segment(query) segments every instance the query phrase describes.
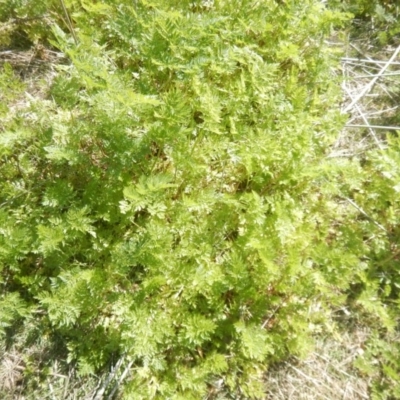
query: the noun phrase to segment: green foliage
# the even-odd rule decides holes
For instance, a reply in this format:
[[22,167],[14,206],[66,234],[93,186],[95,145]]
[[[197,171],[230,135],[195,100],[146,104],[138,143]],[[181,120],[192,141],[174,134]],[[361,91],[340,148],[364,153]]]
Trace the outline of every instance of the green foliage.
[[342,1],[340,6],[338,1],[330,0],[330,5],[337,7],[341,6],[347,11],[348,11],[359,17],[370,18],[378,17],[379,18],[381,10],[385,9],[388,12],[392,11],[393,13],[398,11],[396,5],[392,1],[388,0],[377,0],[369,1],[371,0]]
[[388,399],[396,399],[400,398],[400,384],[399,380],[400,364],[400,348],[397,337],[393,335],[382,337],[378,334],[374,334],[370,339],[364,355],[356,360],[355,365],[362,373],[373,378],[373,382],[371,390],[371,398],[375,400]]
[[47,40],[50,32],[49,27],[52,17],[54,17],[60,7],[59,3],[55,0],[27,1],[19,0],[0,0],[0,48],[6,47],[29,48],[31,44]]
[[[0,261],[4,307],[0,319],[4,330],[17,318],[44,314],[39,323],[67,344],[70,361],[77,361],[82,375],[100,371],[115,357],[125,353],[135,370],[123,393],[126,399],[202,398],[217,379],[234,398],[263,398],[261,375],[270,363],[292,355],[304,355],[313,332],[333,326],[332,309],[346,305],[355,284],[365,281],[366,289],[354,302],[390,328],[393,320],[382,303],[370,301],[379,286],[363,256],[378,253],[386,245],[375,224],[360,220],[358,211],[342,199],[361,191],[366,179],[358,163],[326,160],[326,151],[344,120],[332,106],[340,101],[339,87],[330,74],[334,59],[324,40],[334,25],[342,24],[345,16],[324,8],[320,1],[286,2],[244,0],[207,2],[143,1],[66,2],[78,41],[77,45],[66,23],[55,24],[45,37],[68,56],[71,64],[60,66],[46,100],[37,100],[5,123],[0,142],[0,205]],[[389,271],[384,284],[395,287],[395,273]],[[365,231],[375,234],[372,244],[364,244]]]
[[10,64],[5,63],[0,70],[0,117],[5,118],[10,111],[12,107],[18,99],[19,96],[23,93],[25,85],[21,81],[16,75],[13,70]]
[[400,38],[400,22],[399,24],[400,8],[396,1],[388,0],[347,0],[343,1],[333,0],[329,0],[328,3],[333,9],[339,9],[353,14],[354,18],[354,26],[357,28],[353,31],[353,35],[357,35],[357,32],[364,31],[368,32],[372,40],[377,40],[382,46],[392,42],[398,42]]
[[20,298],[19,294],[14,292],[15,293],[8,293],[3,296],[0,299],[1,314],[0,315],[0,337],[4,336],[6,332],[6,328],[10,327],[15,321],[22,317],[27,316],[28,312],[25,302]]
[[365,374],[369,375],[373,380],[372,390],[373,398],[380,399],[399,398],[400,382],[398,378],[400,374],[399,353],[400,349],[398,340],[399,314],[400,275],[399,262],[399,225],[400,205],[399,201],[400,161],[399,157],[400,143],[398,137],[388,137],[388,149],[384,151],[371,151],[368,155],[362,173],[363,178],[360,185],[353,189],[352,196],[367,216],[359,226],[365,243],[365,258],[369,264],[362,277],[362,290],[359,294],[357,301],[364,309],[380,317],[378,323],[372,321],[368,322],[374,330],[367,344],[366,353],[357,362],[356,366]]

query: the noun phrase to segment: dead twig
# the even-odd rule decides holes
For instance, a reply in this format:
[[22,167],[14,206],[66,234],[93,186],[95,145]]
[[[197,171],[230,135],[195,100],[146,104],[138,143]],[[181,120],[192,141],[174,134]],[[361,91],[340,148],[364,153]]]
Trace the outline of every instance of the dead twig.
[[400,62],[394,62],[386,61],[370,59],[351,58],[347,57],[344,57],[340,59],[345,62],[351,61],[350,62],[368,63],[379,64],[385,64],[389,63],[389,65],[400,65]]
[[118,361],[114,367],[111,371],[104,383],[97,391],[94,396],[92,400],[102,400],[105,392],[107,388],[110,383],[114,378],[125,358],[125,355],[118,360]]
[[387,230],[380,224],[371,217],[359,206],[352,200],[346,197],[344,199],[346,200],[355,208],[368,219],[372,222],[378,227],[386,233],[387,233]]
[[400,46],[397,47],[397,48],[390,59],[385,63],[383,67],[380,71],[364,88],[352,101],[344,110],[343,113],[346,113],[353,108],[354,105],[359,102],[361,98],[362,98],[370,91],[371,91],[377,81],[385,72],[390,65],[395,65],[394,61],[400,51]]
[[[358,105],[356,102],[354,105],[356,110],[363,120],[368,128],[369,131],[371,135],[374,139],[376,143],[380,150],[382,150],[383,149],[375,133],[369,123],[369,122],[359,106]],[[351,94],[349,90],[347,88],[345,84],[344,83],[343,88],[352,100],[353,103],[354,99]]]
[[124,370],[117,382],[114,386],[109,396],[108,395],[108,400],[112,400],[114,395],[117,390],[121,385],[122,381],[123,382],[131,368],[133,364],[133,361],[130,361],[127,366]]
[[387,126],[373,125],[367,124],[369,125],[355,124],[348,124],[344,127],[353,127],[366,128],[370,128],[386,130],[400,130],[400,127],[394,126]]
[[73,27],[72,22],[64,2],[63,0],[60,0],[60,2],[66,17],[68,27],[73,37],[76,46],[78,44],[77,35],[76,37],[75,31]]

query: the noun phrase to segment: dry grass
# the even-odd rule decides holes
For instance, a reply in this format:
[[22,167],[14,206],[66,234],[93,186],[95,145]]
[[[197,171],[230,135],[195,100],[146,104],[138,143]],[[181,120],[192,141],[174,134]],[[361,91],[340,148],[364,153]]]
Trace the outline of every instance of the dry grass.
[[131,370],[132,363],[122,357],[111,366],[110,371],[97,376],[93,375],[80,376],[76,365],[67,362],[51,344],[45,340],[39,340],[26,346],[26,339],[23,334],[14,339],[14,346],[6,351],[4,347],[0,349],[0,399],[5,400],[34,400],[38,399],[61,400],[110,400],[118,398],[118,392],[121,385]]
[[367,150],[373,148],[385,149],[386,145],[386,136],[388,132],[393,132],[400,130],[400,126],[392,123],[399,111],[398,98],[398,93],[400,86],[400,47],[387,46],[383,48],[371,46],[368,41],[360,39],[359,43],[355,41],[347,45],[346,56],[342,58],[341,72],[343,79],[342,87],[343,93],[342,113],[347,114],[349,118],[345,129],[340,133],[329,157],[352,157],[361,155]]
[[3,348],[0,352],[0,398],[3,400],[34,400],[38,399],[61,400],[91,400],[95,398],[95,394],[99,384],[99,378],[90,376],[84,378],[79,376],[76,369],[73,365],[69,365],[64,361],[53,360],[50,365],[42,360],[48,349],[38,347],[35,345],[20,350],[15,346],[7,351]]
[[56,66],[67,62],[66,58],[63,53],[47,49],[41,45],[37,45],[28,50],[21,51],[9,50],[0,51],[0,67],[6,63],[10,64],[26,86],[26,90],[22,95],[17,97],[9,106],[9,111],[7,117],[1,122],[5,123],[7,120],[11,120],[20,110],[27,110],[32,102],[46,98],[46,97],[54,79],[57,75]]
[[344,333],[340,339],[329,338],[324,340],[317,338],[315,350],[304,360],[294,360],[284,363],[277,368],[269,372],[266,377],[266,389],[267,393],[266,400],[315,400],[319,399],[334,400],[356,400],[369,399],[368,391],[369,381],[358,373],[353,366],[353,361],[362,354],[364,344],[368,336],[368,331],[360,329],[352,333]]
[[0,354],[1,354],[0,371],[0,392],[6,392],[14,394],[18,389],[20,385],[23,378],[23,373],[25,366],[23,361],[22,354],[14,349],[10,351],[6,351],[3,349]]

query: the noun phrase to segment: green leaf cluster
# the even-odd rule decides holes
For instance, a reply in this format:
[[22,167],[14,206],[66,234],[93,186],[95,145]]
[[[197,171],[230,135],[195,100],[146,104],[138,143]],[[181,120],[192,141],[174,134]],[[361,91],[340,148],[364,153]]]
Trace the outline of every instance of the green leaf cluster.
[[[5,330],[15,319],[40,314],[37,324],[63,340],[69,352],[69,360],[77,362],[83,375],[97,372],[122,353],[133,363],[133,373],[123,391],[126,399],[201,399],[217,381],[234,398],[263,398],[262,373],[271,363],[308,352],[312,334],[334,326],[334,310],[345,306],[354,286],[364,279],[368,287],[357,303],[390,325],[391,320],[380,302],[373,308],[367,294],[375,288],[365,254],[364,231],[373,227],[369,221],[359,221],[358,211],[343,201],[343,197],[353,195],[365,184],[359,163],[327,159],[326,154],[344,120],[333,106],[341,100],[338,86],[330,72],[335,60],[324,40],[334,26],[344,22],[343,15],[327,9],[318,1],[288,2],[244,0],[187,1],[143,0],[132,2],[111,0],[102,2],[66,1],[78,40],[77,45],[63,24],[54,25],[48,37],[71,61],[61,66],[46,99],[34,101],[6,122],[0,138],[0,265],[3,309],[0,321]],[[377,252],[386,245],[376,235],[370,251]]]
[[370,37],[370,41],[375,41],[381,45],[394,44],[399,42],[400,35],[399,12],[399,6],[395,1],[387,0],[347,0],[343,1],[333,0],[329,0],[328,3],[331,8],[351,13],[354,17],[353,23],[352,36],[356,36],[362,32],[367,33]]

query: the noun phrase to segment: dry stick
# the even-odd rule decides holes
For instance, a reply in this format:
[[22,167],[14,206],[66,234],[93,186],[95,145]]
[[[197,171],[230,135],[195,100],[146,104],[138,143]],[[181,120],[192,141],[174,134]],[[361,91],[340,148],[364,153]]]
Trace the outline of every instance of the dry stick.
[[[343,85],[344,85],[347,79],[348,75],[348,69],[346,65],[347,64],[344,64],[342,70],[341,68],[342,73],[342,77]],[[339,131],[338,136],[334,145],[333,148],[336,148],[340,146],[340,143],[343,137],[343,131]]]
[[47,380],[51,396],[53,400],[56,400],[52,384],[51,383],[49,377]]
[[[356,50],[358,52],[366,59],[373,61],[372,58],[365,54],[359,49],[354,44],[350,43],[350,46]],[[367,77],[371,78],[377,76],[377,74],[369,74],[367,70],[367,73],[368,75],[353,77],[351,77],[356,79],[359,78],[363,78]],[[380,85],[383,90],[392,98],[393,97],[389,94],[384,86]],[[390,75],[391,74],[381,74],[382,77]]]
[[125,358],[125,356],[124,356],[120,358],[115,366],[112,370],[102,386],[100,388],[95,394],[95,395],[92,400],[101,400],[103,397],[105,391],[117,372]]
[[[377,83],[384,92],[392,99],[393,99],[393,97],[386,88],[384,84],[378,83]],[[379,73],[377,74],[371,74],[364,66],[363,70],[372,77],[379,77],[379,76],[383,77],[385,74],[380,75]],[[373,96],[372,93],[371,95],[367,95],[369,96]],[[375,96],[380,96],[378,95],[377,95]]]
[[394,60],[397,56],[400,51],[400,46],[398,46],[389,61],[388,60],[377,76],[376,76],[370,81],[368,85],[366,85],[359,95],[345,108],[344,113],[348,112],[357,102],[371,90],[379,78],[387,69],[390,65],[394,64]]
[[[355,104],[355,108],[358,113],[361,117],[366,125],[367,125],[370,132],[380,150],[382,150],[382,147],[375,133],[372,128],[371,128],[368,120],[365,115],[361,109],[358,104]],[[352,101],[354,100],[354,99],[351,93],[348,89],[345,83],[344,83],[343,87],[346,92],[349,96]]]
[[[349,45],[354,48],[357,51],[363,56],[367,59],[371,61],[375,61],[372,58],[367,55],[366,55],[354,45],[352,44]],[[365,71],[366,73],[368,74],[363,77],[368,77],[372,78],[379,75],[379,73],[377,74],[372,74],[367,71],[369,70]],[[389,94],[384,86],[380,85],[380,86],[391,98],[393,97]],[[387,75],[386,74],[382,74],[379,76],[383,77]],[[365,70],[365,68],[363,69]]]
[[344,126],[347,127],[351,127],[370,128],[387,130],[400,130],[400,127],[394,126],[388,126],[370,125],[352,124],[348,124]]
[[[322,382],[314,378],[307,375],[297,368],[292,365],[288,364],[288,366],[292,369],[299,375],[306,379],[308,381],[314,384],[314,386],[321,386],[329,390],[330,391],[333,389],[331,388]],[[323,397],[327,399],[325,396]]]
[[132,360],[124,370],[117,382],[114,386],[112,390],[112,391],[108,397],[108,400],[112,400],[113,397],[116,391],[121,384],[125,378],[130,369],[133,364],[133,362]]
[[342,400],[345,400],[347,396],[347,392],[349,384],[349,381],[347,381],[346,384],[343,395]]
[[328,156],[327,154],[327,158],[331,158],[348,157],[354,157],[362,153],[361,151],[357,153],[347,153],[343,151],[342,152],[338,151],[339,152],[331,152]]
[[355,61],[365,63],[382,64],[389,63],[393,65],[400,65],[400,62],[396,62],[384,61],[370,59],[364,59],[354,58],[344,57],[340,59],[345,62],[351,61],[349,62]]
[[359,53],[366,59],[367,59],[371,61],[372,59],[372,61],[374,60],[363,52],[357,47],[352,43],[350,43],[350,47],[351,47],[357,51]]
[[[371,127],[368,120],[367,119],[361,109],[356,102],[354,105],[357,111],[365,123],[367,125],[370,132],[380,150],[384,150],[383,149],[375,133]],[[352,100],[353,103],[354,101],[354,99],[344,83],[343,87],[346,92]]]
[[362,214],[377,226],[386,233],[387,233],[387,230],[380,224],[371,217],[360,207],[353,201],[350,199],[346,197],[344,199],[346,200]]
[[[361,67],[375,70],[380,71],[380,65],[378,64],[372,64],[368,65],[365,63],[358,63],[350,61],[347,61],[342,64],[344,65],[350,65],[356,67]],[[398,65],[396,64],[391,64],[394,65]]]
[[370,116],[379,115],[383,114],[388,113],[391,111],[393,111],[399,108],[398,106],[394,106],[394,107],[373,112],[369,112],[367,116],[370,117]]
[[261,327],[263,330],[282,307],[283,307],[285,302],[287,301],[290,296],[285,296],[281,301],[275,308],[269,316],[264,322]]
[[65,377],[64,387],[63,390],[62,399],[66,399],[67,392],[70,380],[70,376],[69,375]]
[[383,77],[390,76],[396,76],[400,75],[400,72],[390,72],[392,73],[380,74],[381,75],[377,74],[359,75],[353,76],[352,79],[357,79],[361,78],[374,77],[379,76]]
[[281,308],[282,304],[279,304],[273,311],[269,317],[265,320],[261,327],[263,329],[264,329],[276,314],[279,310]]
[[79,44],[78,43],[78,42],[74,29],[72,25],[72,22],[69,16],[67,9],[63,0],[60,0],[60,2],[62,6],[64,12],[67,20],[67,24],[69,28],[74,39],[75,45]]

